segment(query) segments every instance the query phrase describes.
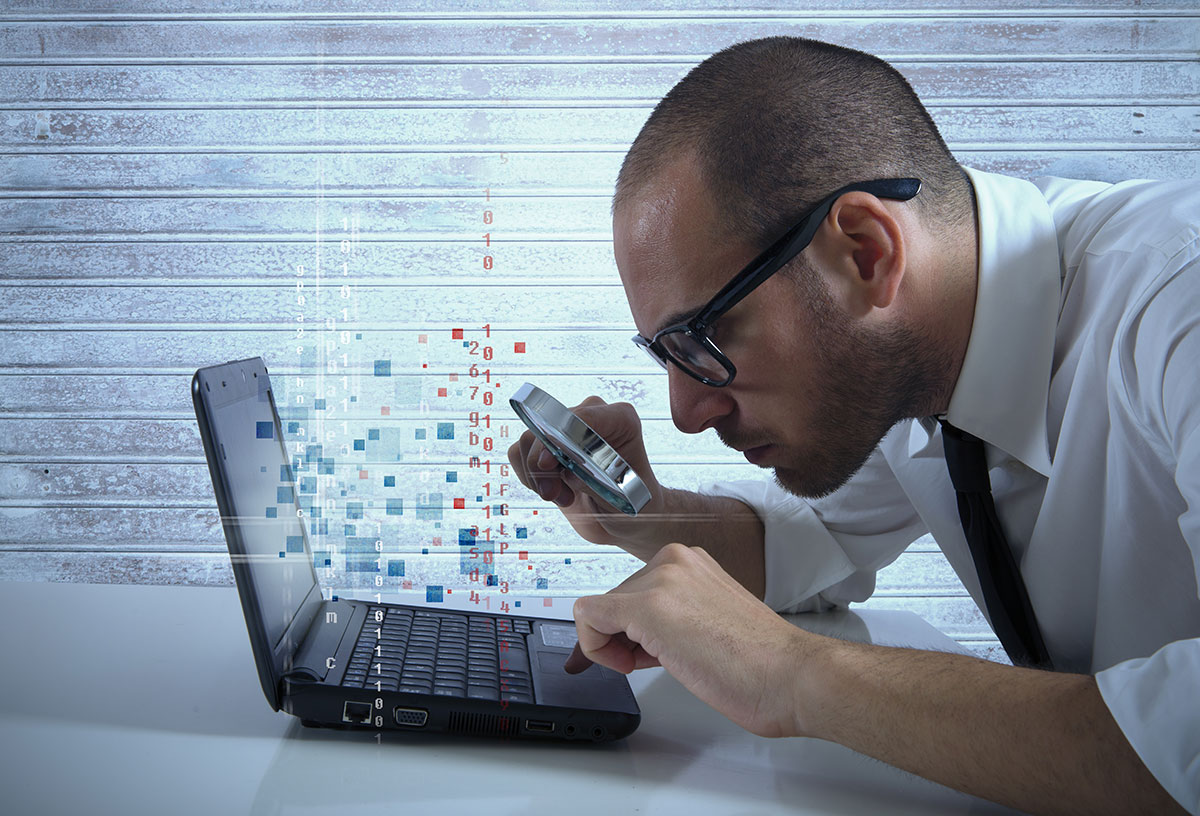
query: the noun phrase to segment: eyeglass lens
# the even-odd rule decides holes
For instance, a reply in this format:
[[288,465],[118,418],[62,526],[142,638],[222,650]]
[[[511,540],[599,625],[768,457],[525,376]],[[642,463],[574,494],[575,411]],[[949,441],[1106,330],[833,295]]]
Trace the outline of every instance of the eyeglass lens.
[[693,373],[712,380],[721,381],[726,379],[728,372],[703,344],[689,332],[681,330],[669,333],[661,337],[659,341],[667,353],[683,367]]

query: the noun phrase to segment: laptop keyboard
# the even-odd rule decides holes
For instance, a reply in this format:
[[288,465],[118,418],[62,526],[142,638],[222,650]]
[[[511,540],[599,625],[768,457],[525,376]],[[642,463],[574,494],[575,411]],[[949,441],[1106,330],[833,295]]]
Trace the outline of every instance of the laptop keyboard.
[[531,632],[530,621],[371,605],[341,686],[455,697],[533,703],[533,694],[525,636]]

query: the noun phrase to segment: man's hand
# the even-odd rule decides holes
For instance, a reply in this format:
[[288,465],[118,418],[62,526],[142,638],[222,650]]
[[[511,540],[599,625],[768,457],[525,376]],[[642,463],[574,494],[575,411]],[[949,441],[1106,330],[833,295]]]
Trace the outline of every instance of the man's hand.
[[644,567],[606,594],[579,598],[573,609],[579,640],[566,665],[568,672],[577,673],[594,662],[627,674],[636,669],[661,665],[693,694],[743,728],[763,737],[793,736],[795,719],[790,690],[798,680],[794,675],[800,637],[806,634],[781,618],[723,570],[704,549],[673,543],[665,545]]
[[648,488],[651,498],[637,517],[630,517],[595,496],[576,475],[564,469],[550,451],[527,429],[509,449],[508,458],[519,481],[544,499],[556,503],[573,528],[586,540],[592,543],[621,546],[641,557],[642,550],[629,545],[647,544],[653,532],[663,525],[665,508],[665,491],[654,476],[645,450],[640,419],[630,403],[605,403],[600,397],[590,396],[571,410],[619,453]]

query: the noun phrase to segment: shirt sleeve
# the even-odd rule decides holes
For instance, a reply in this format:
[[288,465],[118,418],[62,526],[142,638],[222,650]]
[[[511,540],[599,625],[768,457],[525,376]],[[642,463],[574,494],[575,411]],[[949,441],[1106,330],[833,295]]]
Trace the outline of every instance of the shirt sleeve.
[[[1128,741],[1157,780],[1189,812],[1200,815],[1200,637],[1168,643],[1148,657],[1121,662],[1095,675],[1102,697]],[[1177,330],[1149,345],[1158,353],[1157,359],[1138,361],[1138,390],[1147,396],[1129,395],[1155,408],[1146,416],[1147,436],[1165,443],[1176,464],[1175,483],[1186,505],[1177,522],[1191,555],[1194,577],[1200,587],[1200,381],[1196,361],[1200,359],[1200,294],[1200,261],[1192,261],[1173,282],[1155,297],[1158,302],[1170,304],[1171,315],[1154,315],[1150,309],[1142,321],[1152,331],[1161,326],[1177,326]],[[1141,377],[1146,369],[1162,376]]]
[[787,492],[772,480],[750,480],[704,483],[698,492],[735,498],[751,507],[764,524],[765,603],[777,612],[790,613],[823,610],[867,599],[875,589],[875,572],[893,561],[910,543],[928,531],[877,447],[864,465],[843,487],[822,499],[806,500]]

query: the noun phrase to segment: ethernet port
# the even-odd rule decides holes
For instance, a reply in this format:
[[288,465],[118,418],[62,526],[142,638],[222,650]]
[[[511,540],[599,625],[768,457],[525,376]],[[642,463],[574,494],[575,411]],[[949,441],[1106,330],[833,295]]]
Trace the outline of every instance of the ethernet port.
[[343,722],[355,724],[369,724],[371,720],[371,708],[368,703],[362,702],[346,701],[344,705]]

